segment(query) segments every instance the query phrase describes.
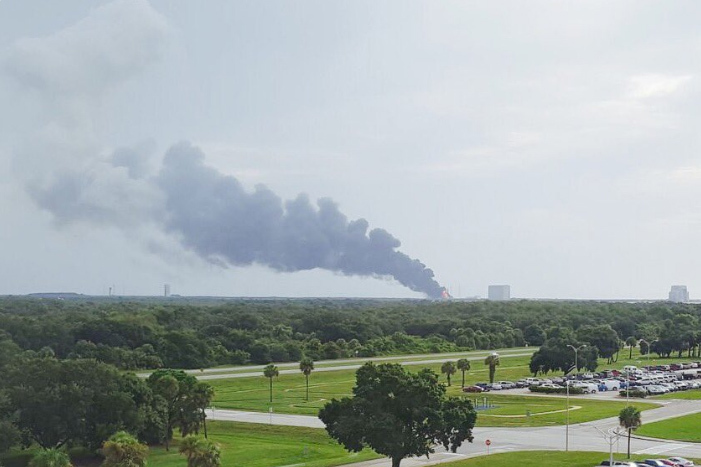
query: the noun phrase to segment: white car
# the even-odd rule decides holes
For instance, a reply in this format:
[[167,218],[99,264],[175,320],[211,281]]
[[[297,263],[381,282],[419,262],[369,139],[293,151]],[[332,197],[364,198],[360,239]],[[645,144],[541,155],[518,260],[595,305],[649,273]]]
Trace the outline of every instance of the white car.
[[582,389],[584,393],[588,393],[592,394],[598,392],[598,387],[596,384],[579,382],[579,383],[574,384],[573,387],[580,388]]

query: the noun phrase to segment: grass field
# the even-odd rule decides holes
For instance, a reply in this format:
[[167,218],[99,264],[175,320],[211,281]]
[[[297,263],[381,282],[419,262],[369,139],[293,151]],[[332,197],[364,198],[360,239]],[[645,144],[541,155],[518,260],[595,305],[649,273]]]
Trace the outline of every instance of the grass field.
[[636,431],[636,434],[658,438],[679,440],[682,441],[701,442],[701,432],[699,429],[701,426],[701,412],[693,414],[643,425]]
[[[490,455],[444,464],[447,467],[509,467],[513,466],[526,467],[590,467],[599,465],[602,460],[608,460],[609,456],[608,453],[598,452],[584,452],[574,451],[568,452],[546,451],[527,451],[525,452],[518,452]],[[643,460],[651,456],[645,456],[635,455],[631,457],[634,460]],[[614,460],[625,460],[623,455],[615,455]]]
[[[355,382],[355,369],[311,373],[309,402],[305,402],[305,380],[301,373],[279,375],[274,381],[272,407],[274,412],[308,415],[316,415],[321,407],[330,399],[351,395],[351,390]],[[538,426],[564,424],[566,417],[566,403],[563,397],[538,398],[522,396],[510,396],[491,393],[487,397],[497,404],[498,408],[480,412],[479,426]],[[267,412],[270,408],[268,379],[262,376],[257,377],[237,378],[207,381],[215,388],[214,408],[233,409]],[[621,408],[625,407],[625,402],[597,401],[572,398],[571,403],[570,418],[571,422],[583,422],[617,415]],[[528,375],[528,356],[503,358],[497,373],[497,380],[515,380]],[[488,368],[480,361],[473,361],[473,367],[466,375],[466,384],[488,380]],[[450,395],[461,395],[461,374],[457,373],[452,377],[453,385],[447,390]],[[430,365],[408,366],[413,371],[426,367],[440,373],[440,363]],[[636,403],[642,409],[653,408],[654,404]],[[483,401],[483,395],[476,398]],[[532,416],[525,416],[528,411]],[[470,396],[474,401],[475,395]]]
[[686,391],[679,392],[675,392],[653,397],[652,400],[661,399],[672,399],[695,400],[701,400],[701,389],[694,389]]
[[[337,371],[313,372],[310,378],[310,402],[305,401],[304,379],[301,373],[280,375],[274,382],[273,410],[277,412],[315,415],[324,403],[331,398],[349,395],[355,379],[355,369],[342,369]],[[262,375],[253,377],[213,380],[207,381],[216,389],[214,403],[214,407],[268,412],[268,382]],[[528,368],[530,356],[512,356],[504,355],[497,370],[496,379],[514,381],[530,375]],[[634,350],[632,359],[628,359],[628,352],[624,349],[620,354],[619,359],[616,363],[609,365],[602,359],[598,368],[620,368],[629,364],[641,366],[649,362]],[[488,371],[481,358],[472,360],[472,368],[466,375],[466,385],[488,380]],[[427,367],[440,374],[440,363],[412,365],[406,367],[414,371]],[[459,384],[461,380],[461,372],[453,375],[453,384],[448,393],[460,394]],[[665,363],[676,362],[684,359],[673,358],[669,359],[651,359],[650,363]],[[683,398],[694,398],[689,391],[689,396],[679,396]],[[521,351],[525,349],[510,349],[510,351]],[[431,358],[440,358],[440,353]],[[416,357],[408,356],[408,361]],[[445,382],[445,377],[441,375],[441,380]]]
[[[482,426],[515,427],[565,425],[567,416],[566,409],[566,399],[562,397],[540,397],[494,394],[487,397],[489,403],[497,407],[486,410],[479,410],[477,425]],[[625,402],[594,400],[571,398],[569,418],[571,423],[580,423],[615,416],[626,406]],[[632,404],[642,410],[658,407],[658,405],[636,401]],[[483,398],[477,397],[477,404],[483,404]]]
[[[326,467],[363,461],[380,457],[372,451],[366,449],[359,453],[349,453],[328,436],[323,429],[277,426],[227,422],[211,422],[207,425],[209,429],[209,438],[222,446],[222,466],[257,467],[267,467],[297,465],[308,467]],[[168,453],[163,447],[151,448],[148,461],[150,467],[181,467],[186,464],[184,456],[178,454],[177,441]]]
[[[281,375],[273,381],[273,407],[274,412],[315,415],[328,399],[350,395],[355,381],[355,370],[337,370],[339,371],[315,372],[310,377],[310,391],[309,402],[305,402],[305,379],[301,373]],[[215,397],[212,405],[218,408],[226,408],[267,412],[269,407],[269,382],[261,373],[260,377],[236,378],[207,381],[215,388]],[[516,357],[504,358],[497,374],[499,379],[517,379],[521,377],[530,357]],[[474,362],[474,368],[466,374],[466,384],[488,380],[488,370],[481,360]],[[461,373],[457,373],[453,378],[453,385],[448,391],[452,394],[460,394]],[[429,365],[420,365],[407,367],[413,371],[428,367],[440,374],[440,363]]]

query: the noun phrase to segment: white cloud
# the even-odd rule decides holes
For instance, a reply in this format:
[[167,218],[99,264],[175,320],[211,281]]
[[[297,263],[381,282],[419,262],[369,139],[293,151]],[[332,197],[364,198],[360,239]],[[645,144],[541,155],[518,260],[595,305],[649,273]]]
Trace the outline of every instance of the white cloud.
[[692,79],[692,75],[678,75],[652,74],[645,74],[631,77],[629,83],[628,96],[632,99],[641,99],[660,98],[674,95],[680,93],[684,88]]

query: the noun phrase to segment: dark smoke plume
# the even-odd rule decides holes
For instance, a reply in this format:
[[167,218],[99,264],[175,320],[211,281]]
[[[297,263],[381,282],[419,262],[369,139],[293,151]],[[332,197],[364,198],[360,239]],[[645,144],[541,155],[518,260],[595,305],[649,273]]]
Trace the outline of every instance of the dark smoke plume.
[[51,212],[58,225],[81,224],[107,226],[121,229],[154,245],[152,227],[176,235],[184,246],[210,261],[225,265],[261,264],[279,271],[296,271],[320,268],[348,275],[391,277],[412,290],[440,298],[442,289],[434,279],[432,270],[398,251],[401,242],[382,229],[369,230],[366,220],[348,221],[331,200],[321,199],[314,205],[304,196],[285,202],[265,187],[259,186],[252,192],[246,192],[235,178],[225,176],[203,164],[204,155],[186,142],[175,146],[168,153],[158,175],[153,177],[151,154],[154,145],[146,143],[133,148],[119,148],[108,157],[95,122],[111,120],[102,115],[103,98],[156,62],[164,53],[170,41],[170,23],[145,0],[117,0],[95,8],[82,20],[49,36],[20,39],[0,59],[0,73],[14,77],[24,91],[18,95],[37,98],[28,108],[37,107],[36,122],[31,118],[22,132],[13,159],[15,173],[38,206]]
[[332,200],[325,198],[317,201],[315,207],[304,194],[285,202],[263,185],[258,185],[254,192],[246,192],[235,177],[222,175],[214,169],[204,165],[204,156],[200,150],[187,143],[179,143],[167,152],[157,182],[165,197],[167,230],[179,234],[181,243],[209,260],[237,265],[262,264],[279,271],[289,272],[319,268],[350,275],[391,277],[412,290],[424,293],[431,298],[440,298],[443,289],[434,279],[433,271],[420,262],[397,250],[401,242],[383,229],[368,230],[368,222],[363,219],[348,221]]

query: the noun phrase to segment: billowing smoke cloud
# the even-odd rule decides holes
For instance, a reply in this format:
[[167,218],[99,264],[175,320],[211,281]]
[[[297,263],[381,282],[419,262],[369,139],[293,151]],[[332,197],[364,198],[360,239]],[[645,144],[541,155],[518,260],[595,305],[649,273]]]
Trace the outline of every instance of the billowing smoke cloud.
[[223,175],[204,165],[204,156],[200,150],[187,143],[182,143],[172,147],[165,156],[162,168],[156,182],[164,194],[166,211],[165,228],[180,235],[182,243],[204,257],[237,265],[262,264],[277,270],[288,272],[319,268],[350,275],[390,276],[412,290],[424,293],[431,297],[440,297],[443,288],[433,279],[433,272],[420,262],[397,250],[401,242],[383,229],[368,230],[368,221],[361,219],[349,222],[331,199],[320,199],[315,207],[304,194],[284,203],[279,197],[261,184],[253,192],[247,193],[235,178]]
[[331,199],[322,199],[313,204],[304,194],[285,202],[262,184],[250,193],[233,177],[227,176],[204,164],[204,153],[188,143],[177,144],[169,150],[154,176],[147,156],[153,152],[149,145],[119,149],[106,154],[94,128],[95,117],[102,96],[112,88],[136,75],[161,55],[169,32],[167,21],[144,0],[120,0],[96,9],[84,20],[52,36],[19,41],[4,61],[3,69],[39,96],[46,123],[37,127],[16,150],[15,166],[29,193],[40,207],[51,212],[59,224],[80,223],[114,226],[132,233],[143,225],[154,226],[179,240],[182,246],[209,261],[223,265],[264,265],[278,271],[291,272],[319,268],[343,274],[393,278],[408,288],[432,297],[440,297],[443,290],[425,265],[399,251],[400,241],[383,229],[370,229],[364,218],[350,222]]

